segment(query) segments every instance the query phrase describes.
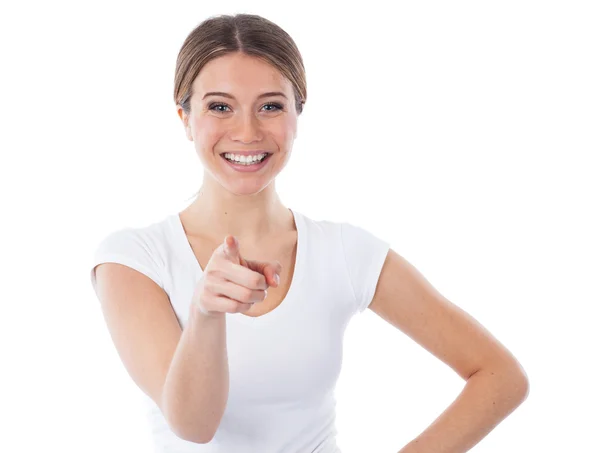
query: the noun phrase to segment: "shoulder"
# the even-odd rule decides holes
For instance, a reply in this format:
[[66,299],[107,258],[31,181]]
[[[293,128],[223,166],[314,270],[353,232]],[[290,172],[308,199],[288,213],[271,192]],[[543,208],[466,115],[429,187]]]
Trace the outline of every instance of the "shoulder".
[[171,234],[168,223],[169,219],[165,218],[160,221],[137,227],[123,227],[112,231],[102,237],[96,245],[93,253],[91,269],[92,282],[95,286],[95,268],[98,264],[109,262],[122,264],[137,270],[152,278],[159,286],[164,287],[164,283],[162,277],[169,251],[169,240]]
[[297,221],[301,221],[302,225],[297,225],[297,228],[304,228],[308,235],[313,237],[318,236],[325,236],[338,235],[340,228],[340,222],[333,221],[325,219],[318,219],[310,217],[297,211],[295,211]]
[[390,249],[390,242],[376,234],[363,227],[347,221],[317,220],[306,218],[307,231],[309,231],[309,239],[310,249],[319,255],[326,254],[329,265],[339,265],[345,274],[344,278],[348,283],[355,300],[357,314],[364,312],[373,297],[381,270]]
[[137,227],[126,226],[112,231],[102,237],[97,246],[97,251],[108,247],[116,251],[129,252],[143,252],[158,259],[158,253],[171,234],[167,220],[165,219],[160,221]]
[[302,219],[307,232],[314,239],[319,236],[327,239],[335,238],[339,240],[346,251],[353,250],[357,252],[374,252],[376,248],[389,247],[389,241],[383,239],[374,233],[363,227],[347,221],[336,221],[324,219],[315,219],[302,215]]

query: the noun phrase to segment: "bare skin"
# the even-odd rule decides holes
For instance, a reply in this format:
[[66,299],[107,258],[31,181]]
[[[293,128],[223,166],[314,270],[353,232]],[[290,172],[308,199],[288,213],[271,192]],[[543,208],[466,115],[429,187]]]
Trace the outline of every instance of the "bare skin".
[[[237,238],[240,246],[240,254],[243,258],[279,261],[283,268],[278,287],[269,289],[267,298],[244,314],[250,316],[259,316],[275,309],[281,302],[289,288],[294,270],[297,244],[297,231],[292,212],[281,202],[275,189],[275,179],[288,162],[296,136],[298,116],[296,112],[292,83],[275,68],[262,60],[240,53],[224,55],[209,62],[194,81],[190,115],[186,115],[181,106],[177,106],[177,112],[183,124],[187,138],[194,143],[195,150],[204,168],[204,176],[200,193],[193,203],[179,214],[189,242],[200,265],[204,269],[213,251],[230,234]],[[273,153],[263,169],[257,172],[238,172],[230,168],[220,155],[224,152],[251,151],[262,150]],[[233,98],[220,95],[205,95],[210,92],[222,92],[230,94]],[[283,95],[258,96],[268,92],[279,92]]]
[[[279,237],[263,249],[255,250],[249,246],[245,246],[246,254],[242,245],[240,243],[240,256],[245,259],[254,259],[262,261],[278,261],[282,266],[279,274],[280,282],[277,286],[268,288],[266,298],[261,302],[255,303],[249,310],[238,314],[252,317],[261,316],[277,308],[282,302],[290,288],[295,267],[297,236],[292,219],[292,229],[285,236]],[[205,270],[214,250],[224,242],[216,243],[205,237],[194,235],[187,235],[191,247],[201,268]]]

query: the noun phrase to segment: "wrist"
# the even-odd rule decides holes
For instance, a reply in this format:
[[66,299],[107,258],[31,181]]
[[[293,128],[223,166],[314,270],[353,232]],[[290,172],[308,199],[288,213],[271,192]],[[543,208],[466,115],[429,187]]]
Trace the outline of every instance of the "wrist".
[[225,312],[209,312],[205,311],[198,301],[193,301],[190,305],[189,316],[190,322],[199,321],[203,322],[223,319],[225,316]]

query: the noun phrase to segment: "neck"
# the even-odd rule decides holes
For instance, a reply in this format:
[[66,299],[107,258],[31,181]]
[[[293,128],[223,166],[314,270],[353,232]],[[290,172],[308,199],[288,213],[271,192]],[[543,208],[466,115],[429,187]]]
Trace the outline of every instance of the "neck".
[[274,181],[258,193],[248,194],[236,194],[224,189],[218,182],[210,183],[211,178],[205,178],[204,182],[196,199],[184,212],[188,221],[188,235],[200,235],[211,238],[216,242],[222,242],[228,234],[234,235],[242,244],[261,244],[293,228],[293,215],[281,202],[275,190],[275,185]]

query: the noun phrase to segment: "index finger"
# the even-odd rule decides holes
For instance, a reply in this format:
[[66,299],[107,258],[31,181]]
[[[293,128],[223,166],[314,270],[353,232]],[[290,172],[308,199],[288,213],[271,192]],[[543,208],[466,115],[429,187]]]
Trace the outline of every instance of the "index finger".
[[269,288],[264,275],[260,273],[238,264],[229,261],[223,263],[224,268],[221,275],[224,279],[253,290],[265,290]]

